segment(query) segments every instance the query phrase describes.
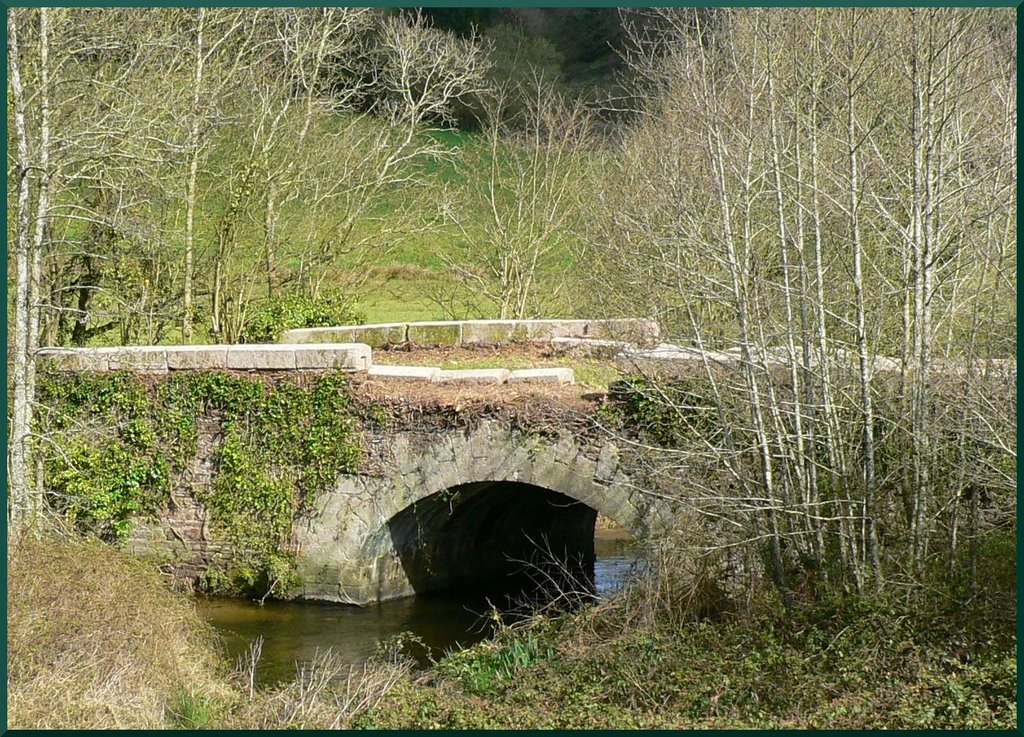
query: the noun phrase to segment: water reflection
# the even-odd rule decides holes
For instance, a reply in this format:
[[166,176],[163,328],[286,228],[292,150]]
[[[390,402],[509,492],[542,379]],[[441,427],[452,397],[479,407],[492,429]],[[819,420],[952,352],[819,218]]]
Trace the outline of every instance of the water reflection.
[[[376,651],[379,643],[403,632],[410,632],[422,640],[427,649],[413,652],[423,664],[430,656],[439,657],[445,650],[478,642],[490,634],[491,621],[488,615],[491,601],[477,594],[441,594],[433,596],[416,596],[368,607],[311,602],[268,602],[262,606],[248,600],[230,599],[201,599],[196,602],[198,611],[220,634],[229,657],[236,658],[244,653],[252,641],[262,635],[264,643],[258,674],[260,682],[271,683],[291,678],[295,672],[297,663],[308,662],[318,650],[330,648],[347,663],[360,663]],[[595,537],[596,560],[594,586],[598,597],[606,596],[619,586],[635,561],[628,550],[628,541],[622,532],[598,531]]]

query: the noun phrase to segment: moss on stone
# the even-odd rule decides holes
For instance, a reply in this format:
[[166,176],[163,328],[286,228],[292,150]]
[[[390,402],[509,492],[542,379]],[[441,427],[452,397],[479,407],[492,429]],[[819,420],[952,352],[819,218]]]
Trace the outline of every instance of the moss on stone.
[[408,325],[408,341],[418,345],[443,345],[456,346],[462,343],[462,323],[433,323],[419,324],[413,323]]
[[364,343],[376,348],[388,345],[406,342],[406,326],[403,322],[395,324],[387,324],[363,326],[353,328],[353,338],[354,342]]

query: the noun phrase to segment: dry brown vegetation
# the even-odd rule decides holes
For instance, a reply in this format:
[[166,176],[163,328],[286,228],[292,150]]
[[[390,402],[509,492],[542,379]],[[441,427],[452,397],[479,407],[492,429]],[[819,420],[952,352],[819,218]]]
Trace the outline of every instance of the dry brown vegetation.
[[190,601],[170,591],[153,569],[100,543],[73,539],[25,537],[8,549],[8,720],[11,728],[154,728],[167,725],[168,708],[198,691],[224,696],[228,690],[217,680],[217,659],[212,632],[200,621]]
[[[366,710],[375,708],[391,689],[408,675],[410,661],[400,658],[385,663],[369,662],[359,667],[346,664],[330,652],[319,653],[309,664],[300,666],[295,679],[273,689],[261,691],[249,690],[249,694],[227,715],[219,726],[230,729],[341,729],[350,727],[354,718]],[[253,669],[242,669],[241,676],[246,679],[253,674]]]
[[200,619],[189,599],[173,591],[150,565],[137,561],[101,543],[70,537],[25,537],[8,549],[8,726],[17,729],[139,729],[216,727],[246,729],[281,728],[327,729],[347,727],[362,712],[375,706],[408,672],[408,663],[398,656],[352,668],[327,651],[299,669],[294,680],[273,688],[255,688],[253,674],[260,652],[230,673],[212,629]]

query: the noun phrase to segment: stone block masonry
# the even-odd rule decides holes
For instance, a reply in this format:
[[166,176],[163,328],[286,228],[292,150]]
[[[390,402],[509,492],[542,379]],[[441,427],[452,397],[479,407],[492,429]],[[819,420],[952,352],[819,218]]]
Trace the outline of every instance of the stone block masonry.
[[310,343],[364,343],[374,348],[406,342],[408,325],[404,323],[385,323],[365,325],[286,330],[282,337],[282,342],[289,344]]
[[295,344],[257,344],[198,346],[135,346],[92,348],[46,348],[39,352],[40,367],[67,372],[100,372],[126,370],[141,374],[163,374],[181,371],[275,371],[342,370],[365,373],[373,380],[459,384],[500,384],[513,383],[574,384],[573,370],[568,368],[530,369],[512,372],[504,368],[452,370],[443,371],[436,367],[372,365],[372,348],[364,343],[299,343]]
[[136,346],[114,347],[97,349],[105,354],[107,358],[107,366],[109,371],[125,370],[141,373],[164,373],[168,372],[167,351],[166,347]]
[[467,321],[462,324],[462,343],[467,344],[476,344],[480,343],[493,344],[527,340],[529,336],[528,329],[524,321],[505,320],[481,320],[479,321]]
[[438,373],[435,380],[439,383],[470,383],[493,384],[503,384],[507,382],[511,373],[506,369],[466,369],[464,370],[443,370]]
[[366,371],[372,366],[372,352],[370,346],[362,343],[333,344],[329,343],[318,344],[300,345],[294,346],[295,358],[295,368],[299,370],[306,369],[344,369],[354,371]]
[[227,354],[227,364],[226,368],[240,370],[292,370],[296,368],[294,347],[283,345],[268,346],[256,345],[236,345],[229,347]]
[[59,371],[106,372],[109,368],[107,354],[96,350],[61,348],[46,348],[41,350],[38,355],[38,361],[41,367]]
[[463,322],[417,322],[407,324],[407,340],[413,343],[421,345],[435,345],[456,346],[463,343]]
[[570,368],[540,368],[538,369],[525,369],[512,371],[507,382],[511,384],[519,383],[542,384],[574,384],[574,371]]
[[227,346],[215,346],[196,345],[194,346],[175,346],[167,354],[167,365],[169,370],[214,370],[227,366]]
[[634,318],[604,320],[563,320],[559,319],[431,321],[297,329],[285,331],[282,336],[282,343],[362,342],[374,347],[409,342],[424,346],[437,345],[452,346],[478,344],[496,344],[517,341],[548,342],[559,338],[598,339],[611,338],[643,344],[651,344],[656,341],[660,330],[654,320]]
[[419,381],[434,382],[440,372],[439,368],[431,367],[409,366],[379,365],[370,367],[368,371],[368,376],[373,379],[392,381]]
[[[373,367],[372,348],[411,342],[427,346],[491,345],[519,341],[545,342],[557,350],[565,348],[555,343],[568,342],[583,355],[604,352],[618,352],[618,348],[649,345],[658,334],[658,324],[651,320],[629,318],[609,320],[480,320],[407,322],[286,330],[281,344],[264,344],[106,347],[100,348],[44,348],[37,353],[41,368],[59,371],[130,371],[142,374],[161,374],[180,371],[275,371],[342,370],[368,373],[370,379],[390,381],[421,381],[433,383],[522,384],[573,384],[575,379],[571,369],[531,369],[512,372],[504,368],[448,371],[414,366]],[[630,339],[633,343],[608,339],[613,336]]]
[[279,345],[252,344],[220,346],[133,346],[94,348],[46,348],[39,351],[38,358],[41,366],[59,371],[75,371],[98,372],[125,370],[141,373],[166,373],[170,371],[197,370],[213,371],[220,370],[316,370],[339,369],[354,371],[365,371],[371,366],[371,349],[369,345],[358,343],[322,343],[324,344]]

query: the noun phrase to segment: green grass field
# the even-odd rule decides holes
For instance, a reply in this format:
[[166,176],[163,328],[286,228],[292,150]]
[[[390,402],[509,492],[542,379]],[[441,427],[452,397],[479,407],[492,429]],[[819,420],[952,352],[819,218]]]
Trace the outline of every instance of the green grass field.
[[[348,221],[329,208],[309,207],[309,192],[278,193],[278,218],[273,250],[275,294],[340,292],[367,322],[499,318],[498,305],[451,271],[453,262],[487,274],[480,257],[490,248],[485,228],[489,214],[475,189],[485,186],[479,175],[475,179],[468,174],[491,159],[481,134],[452,130],[437,130],[423,134],[444,147],[441,155],[423,155],[410,166],[414,181],[394,183],[373,191],[365,202],[346,194],[339,202],[356,214]],[[214,342],[211,321],[214,275],[219,267],[231,309],[251,314],[267,301],[263,173],[253,170],[248,150],[225,129],[212,141],[200,172],[195,224],[195,311],[192,343]],[[175,315],[156,333],[142,332],[125,337],[117,328],[90,337],[90,345],[114,345],[126,342],[181,343],[180,302],[162,303],[161,294],[180,295],[185,246],[183,189],[152,212],[149,240],[125,245],[124,265],[104,262],[102,280],[136,278],[151,291],[133,307],[112,299],[113,290],[97,290],[90,305],[90,324],[102,324],[116,317],[165,311]],[[339,114],[315,133],[324,142],[320,175],[343,189],[359,190],[359,176],[332,172],[334,157],[344,155],[344,145],[331,137],[347,130],[356,142],[369,140],[379,122]],[[576,263],[568,248],[561,244],[542,262],[535,293],[549,295],[548,284],[572,274]],[[578,317],[567,297],[545,302],[531,317]],[[86,242],[99,236],[77,221],[62,224],[59,237],[69,242]],[[222,262],[216,266],[225,227],[230,234]],[[520,153],[510,149],[497,155],[510,160]]]

